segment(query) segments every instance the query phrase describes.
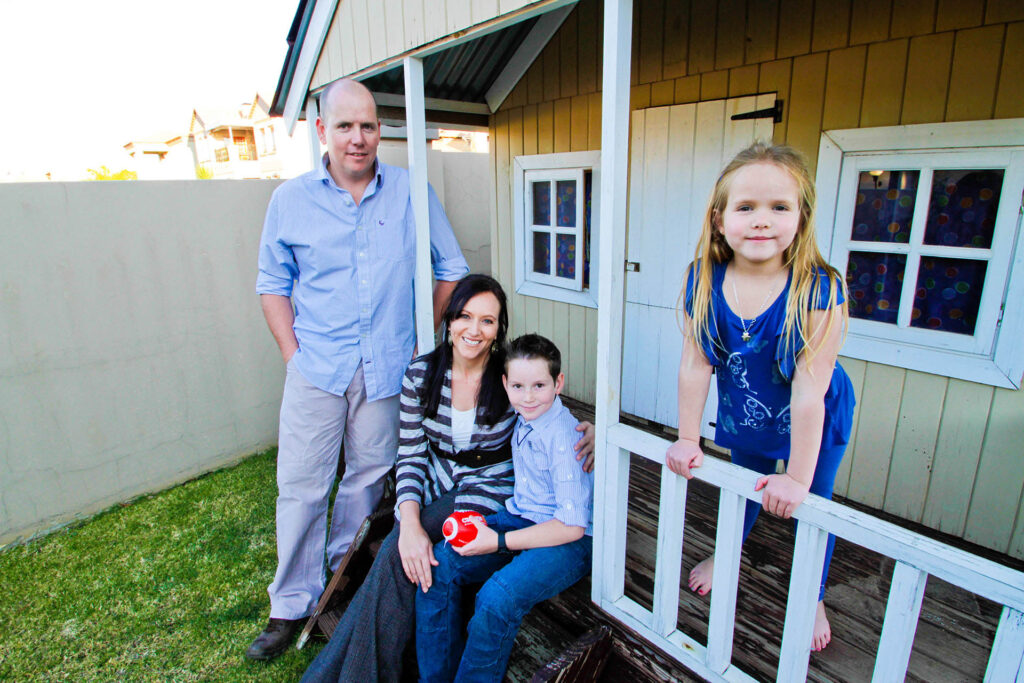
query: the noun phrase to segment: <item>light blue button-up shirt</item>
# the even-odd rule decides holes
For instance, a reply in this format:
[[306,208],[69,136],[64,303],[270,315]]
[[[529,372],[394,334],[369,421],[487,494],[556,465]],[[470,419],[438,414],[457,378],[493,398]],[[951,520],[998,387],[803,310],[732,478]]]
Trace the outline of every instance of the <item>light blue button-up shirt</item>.
[[[267,211],[258,258],[257,293],[290,296],[295,308],[294,330],[299,346],[292,364],[310,383],[325,391],[342,396],[362,361],[368,400],[378,400],[400,392],[403,373],[412,356],[415,340],[414,310],[415,230],[407,170],[377,162],[376,172],[358,205],[349,192],[338,187],[328,172],[326,154],[317,169],[281,184],[273,194]],[[439,200],[430,187],[429,202],[431,257],[436,279],[455,282],[469,271]]]
[[575,429],[579,422],[562,403],[557,396],[551,407],[542,415],[531,421],[518,418],[512,442],[512,451],[515,482],[513,496],[506,501],[506,508],[511,513],[539,524],[554,518],[567,525],[584,527],[586,535],[592,535],[593,474],[584,472],[581,462],[577,461],[574,446],[582,434]]

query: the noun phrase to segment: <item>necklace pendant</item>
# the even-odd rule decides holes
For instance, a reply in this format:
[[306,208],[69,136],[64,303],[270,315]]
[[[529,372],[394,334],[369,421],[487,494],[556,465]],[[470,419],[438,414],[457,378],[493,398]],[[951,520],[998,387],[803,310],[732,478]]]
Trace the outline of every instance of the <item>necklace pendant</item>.
[[751,336],[747,331],[744,331],[741,336],[742,341],[746,342],[750,340]]

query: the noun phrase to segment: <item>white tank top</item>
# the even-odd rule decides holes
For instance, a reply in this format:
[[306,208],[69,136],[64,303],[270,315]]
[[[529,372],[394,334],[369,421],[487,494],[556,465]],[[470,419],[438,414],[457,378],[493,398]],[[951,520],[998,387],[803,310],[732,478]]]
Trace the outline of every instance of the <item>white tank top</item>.
[[475,419],[476,409],[463,410],[459,410],[452,406],[452,440],[455,451],[461,451],[467,449],[470,445]]

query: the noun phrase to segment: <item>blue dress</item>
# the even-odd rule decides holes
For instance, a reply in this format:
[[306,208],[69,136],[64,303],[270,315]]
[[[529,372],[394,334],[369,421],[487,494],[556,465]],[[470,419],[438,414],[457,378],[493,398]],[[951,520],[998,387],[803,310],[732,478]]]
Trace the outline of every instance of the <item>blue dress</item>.
[[[728,306],[723,291],[726,264],[713,264],[709,338],[702,343],[702,350],[715,370],[719,395],[715,444],[730,449],[732,463],[765,474],[775,473],[776,460],[789,460],[791,427],[790,418],[791,382],[803,344],[796,333],[787,345],[784,335],[786,305],[792,278],[791,273],[783,290],[773,303],[753,321],[743,321]],[[824,400],[825,410],[821,443],[810,492],[831,499],[836,474],[850,436],[855,402],[853,387],[843,368],[836,362]],[[831,283],[825,272],[819,270],[817,290],[810,298],[816,309],[827,309]],[[743,539],[751,532],[762,505],[748,499],[745,512]],[[819,589],[819,601],[823,596],[835,539],[829,534]],[[685,303],[686,312],[692,317],[695,268],[688,273]],[[840,289],[836,294],[836,305],[843,303],[844,298]],[[743,340],[744,322],[750,339]]]
[[[786,306],[792,275],[775,301],[752,322],[746,321],[750,339],[743,342],[744,325],[727,303],[722,290],[727,264],[713,264],[712,269],[712,293],[709,319],[710,337],[701,345],[706,357],[715,368],[719,398],[715,443],[725,448],[756,451],[764,457],[788,460],[790,445],[790,410],[791,384],[797,359],[804,346],[796,333],[788,346],[783,334]],[[852,384],[842,367],[836,362],[829,387],[824,398],[825,408],[821,451],[848,443],[852,424],[855,399]],[[817,291],[812,297],[815,308],[827,309],[831,282],[821,270]],[[687,313],[692,316],[693,272],[692,268],[688,277],[685,305]],[[836,293],[836,305],[844,302],[841,290]]]

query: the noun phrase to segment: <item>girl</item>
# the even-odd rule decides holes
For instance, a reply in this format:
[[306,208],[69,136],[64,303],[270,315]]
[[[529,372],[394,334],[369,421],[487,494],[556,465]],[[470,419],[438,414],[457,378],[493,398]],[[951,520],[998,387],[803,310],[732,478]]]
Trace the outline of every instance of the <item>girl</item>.
[[[755,491],[763,491],[762,507],[770,513],[788,519],[809,493],[831,498],[835,476],[850,434],[854,402],[851,381],[836,361],[846,325],[845,286],[836,270],[827,264],[816,246],[814,218],[815,189],[805,162],[793,148],[756,143],[738,154],[726,167],[716,183],[703,225],[694,263],[689,267],[684,292],[684,344],[678,379],[679,403],[679,438],[669,449],[665,458],[669,469],[690,479],[691,469],[702,465],[699,425],[713,368],[717,368],[719,401],[715,443],[731,449],[732,462],[765,475],[756,482]],[[816,652],[828,644],[832,636],[822,600],[834,541],[829,535],[821,581],[812,646]],[[690,589],[704,596],[712,589],[713,555],[694,567],[689,578]],[[758,515],[758,504],[747,501],[743,538],[748,536]],[[787,463],[785,474],[773,474],[779,458]]]

